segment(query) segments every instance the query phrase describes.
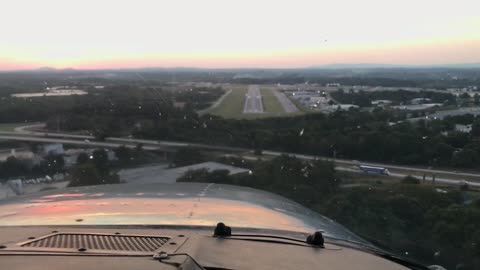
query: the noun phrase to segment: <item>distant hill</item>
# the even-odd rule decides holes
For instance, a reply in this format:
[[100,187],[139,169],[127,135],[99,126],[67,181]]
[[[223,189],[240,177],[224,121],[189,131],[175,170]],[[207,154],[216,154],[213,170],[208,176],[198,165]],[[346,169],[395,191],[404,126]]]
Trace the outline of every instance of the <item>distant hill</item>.
[[76,69],[72,68],[67,68],[59,69],[51,67],[41,67],[30,71],[43,72],[58,72],[67,71],[71,72],[72,71],[76,71]]
[[64,72],[68,73],[75,72],[120,72],[124,71],[129,72],[191,72],[214,71],[248,72],[261,70],[265,72],[272,71],[280,72],[285,71],[306,70],[315,69],[322,70],[356,70],[364,69],[366,70],[387,69],[465,69],[480,68],[480,62],[478,63],[441,64],[439,65],[407,65],[393,64],[371,63],[360,63],[354,64],[342,63],[321,65],[317,65],[301,68],[207,68],[185,67],[157,67],[123,68],[110,68],[95,70],[67,68],[59,69],[51,67],[41,67],[36,69],[24,70],[18,70],[0,71],[1,72],[50,72],[59,73]]
[[332,64],[313,66],[309,68],[328,69],[363,69],[382,68],[394,68],[405,67],[407,66],[389,64],[385,64],[367,63],[360,63],[356,64]]
[[34,70],[35,71],[45,72],[56,71],[56,69],[51,67],[41,67]]
[[360,63],[356,64],[332,64],[312,66],[308,68],[313,69],[372,69],[393,68],[480,68],[480,63],[465,63],[453,64],[421,65],[408,65],[390,64],[368,63]]
[[452,68],[480,68],[480,63],[465,63],[463,64],[456,64],[446,65],[443,67]]

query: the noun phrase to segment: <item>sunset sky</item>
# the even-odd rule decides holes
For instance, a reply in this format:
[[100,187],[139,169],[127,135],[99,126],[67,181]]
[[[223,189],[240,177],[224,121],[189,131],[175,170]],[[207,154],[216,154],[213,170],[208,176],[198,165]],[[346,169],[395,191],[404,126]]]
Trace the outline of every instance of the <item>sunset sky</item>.
[[480,0],[459,0],[453,1],[435,0],[369,0],[357,1],[335,0],[279,0],[275,1],[245,0],[74,0],[2,0],[0,20],[0,70],[25,69],[42,67],[73,68],[175,67],[299,67],[336,63],[436,64],[467,63],[480,62]]

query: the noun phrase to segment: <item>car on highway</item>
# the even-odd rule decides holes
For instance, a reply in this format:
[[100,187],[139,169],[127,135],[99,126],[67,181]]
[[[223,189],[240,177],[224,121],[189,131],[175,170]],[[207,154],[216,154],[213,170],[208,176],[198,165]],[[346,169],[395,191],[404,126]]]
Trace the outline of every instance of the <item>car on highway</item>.
[[470,184],[468,181],[464,180],[461,180],[457,183],[460,185],[464,187],[467,187],[468,188]]
[[364,165],[358,165],[358,168],[363,172],[369,174],[376,174],[385,175],[389,176],[390,174],[389,170],[387,168],[374,166]]

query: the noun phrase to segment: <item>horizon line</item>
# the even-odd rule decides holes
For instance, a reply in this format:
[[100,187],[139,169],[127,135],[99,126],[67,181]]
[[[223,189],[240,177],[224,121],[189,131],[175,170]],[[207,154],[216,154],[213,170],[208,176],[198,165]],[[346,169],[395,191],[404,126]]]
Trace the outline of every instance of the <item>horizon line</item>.
[[466,66],[466,68],[472,68],[470,66],[479,66],[474,68],[480,68],[480,62],[459,62],[461,63],[439,64],[407,64],[385,63],[335,63],[314,65],[295,67],[250,67],[246,66],[242,67],[207,67],[185,66],[155,66],[133,67],[115,67],[93,68],[83,68],[67,67],[61,68],[46,66],[28,68],[12,69],[0,69],[0,72],[21,72],[36,71],[40,72],[57,71],[91,71],[114,70],[131,70],[154,69],[186,69],[209,70],[237,70],[246,69],[251,70],[255,69],[276,70],[299,69],[319,69],[323,68],[330,69],[335,69],[335,67],[352,68],[420,68],[436,68],[460,66]]

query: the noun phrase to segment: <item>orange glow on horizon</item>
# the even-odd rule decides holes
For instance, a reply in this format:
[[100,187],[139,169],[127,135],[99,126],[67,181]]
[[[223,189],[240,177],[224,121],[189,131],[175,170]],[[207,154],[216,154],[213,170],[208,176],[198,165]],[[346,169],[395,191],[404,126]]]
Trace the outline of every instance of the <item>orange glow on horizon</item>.
[[0,29],[0,70],[23,69],[43,67],[90,69],[155,67],[192,67],[215,68],[261,67],[276,68],[301,67],[337,63],[431,64],[471,63],[480,61],[480,18],[477,13],[479,6],[478,0],[461,0],[449,2],[407,0],[395,2],[379,0],[352,1],[344,0],[288,0],[279,2],[246,0],[242,1],[206,0],[201,2],[192,0],[162,1],[147,0],[121,1],[106,0],[102,1],[85,0],[80,4],[62,0],[31,1],[27,0],[5,0],[2,6],[3,14],[0,18],[0,24],[6,26]]

